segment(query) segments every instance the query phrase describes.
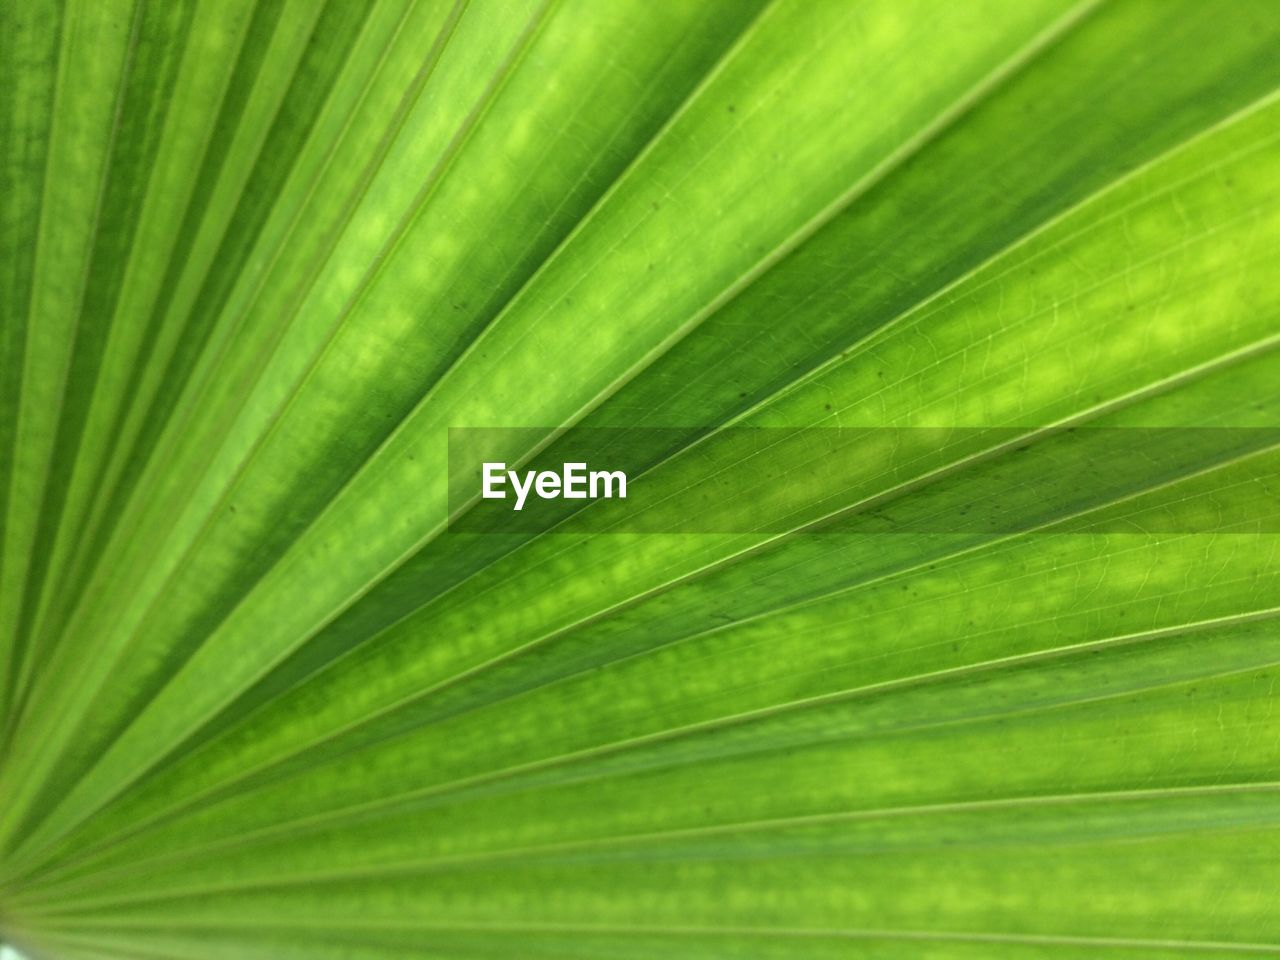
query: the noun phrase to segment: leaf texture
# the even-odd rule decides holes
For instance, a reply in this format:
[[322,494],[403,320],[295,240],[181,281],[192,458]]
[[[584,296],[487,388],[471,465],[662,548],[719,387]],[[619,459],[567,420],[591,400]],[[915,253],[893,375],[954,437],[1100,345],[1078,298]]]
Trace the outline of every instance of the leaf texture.
[[[1280,247],[1280,23],[1269,0],[970,0],[0,0],[0,939],[33,958],[380,960],[396,958],[1209,958],[1280,954],[1280,540],[1280,289],[1271,277]],[[635,532],[641,507],[624,500],[586,504],[590,524],[484,535],[451,529],[449,430],[474,427],[481,460],[566,459],[576,429],[623,429],[661,532]],[[1097,468],[1096,484],[1038,484],[1096,428],[1168,440]],[[835,439],[855,429],[949,440],[874,456]],[[850,516],[923,525],[893,534],[840,528]],[[693,509],[718,519],[724,533],[674,530]]]

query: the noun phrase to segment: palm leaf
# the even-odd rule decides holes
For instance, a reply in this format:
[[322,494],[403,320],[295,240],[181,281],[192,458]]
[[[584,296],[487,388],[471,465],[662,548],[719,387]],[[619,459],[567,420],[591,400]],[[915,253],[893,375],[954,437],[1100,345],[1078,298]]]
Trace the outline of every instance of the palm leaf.
[[[0,738],[0,936],[33,958],[754,957],[1186,957],[1280,952],[1280,652],[1276,490],[1280,293],[1268,274],[1280,246],[1280,23],[1269,1],[865,0],[9,0],[0,7],[0,265]],[[587,437],[629,460],[644,498],[592,504],[528,527],[467,530],[481,509],[454,496],[459,452],[512,464],[565,460]]]

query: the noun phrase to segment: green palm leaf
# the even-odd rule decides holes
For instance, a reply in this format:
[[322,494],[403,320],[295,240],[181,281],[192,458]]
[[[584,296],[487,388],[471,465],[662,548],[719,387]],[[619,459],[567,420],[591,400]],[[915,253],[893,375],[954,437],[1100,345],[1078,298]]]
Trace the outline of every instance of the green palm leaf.
[[[1280,246],[1280,21],[1270,0],[969,0],[0,0],[0,937],[33,958],[388,960],[404,957],[1205,957],[1280,953],[1279,564],[1280,289],[1270,277]],[[569,461],[587,440],[628,461],[635,495],[514,527],[467,495],[470,458],[516,464]]]

